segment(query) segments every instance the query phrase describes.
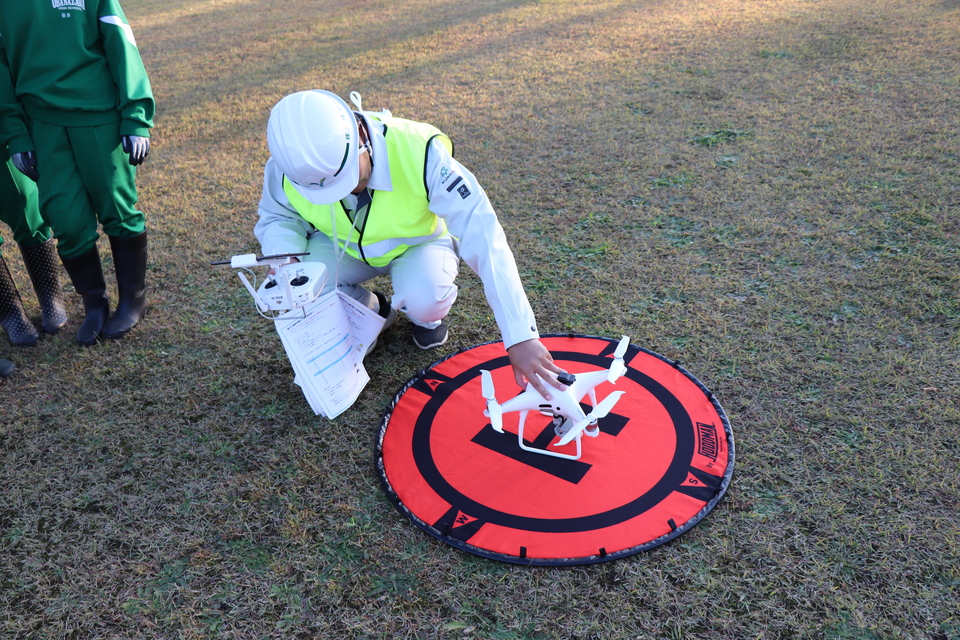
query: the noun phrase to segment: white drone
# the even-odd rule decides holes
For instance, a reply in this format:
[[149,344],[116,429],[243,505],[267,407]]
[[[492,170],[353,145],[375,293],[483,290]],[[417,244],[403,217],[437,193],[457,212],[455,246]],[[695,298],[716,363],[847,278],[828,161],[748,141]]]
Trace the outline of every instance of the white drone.
[[284,312],[303,307],[311,303],[320,296],[328,276],[326,268],[321,262],[292,262],[291,259],[309,255],[308,253],[293,253],[258,257],[254,254],[246,254],[234,256],[228,261],[213,262],[213,265],[229,264],[232,268],[249,270],[253,267],[266,266],[275,271],[275,275],[268,275],[256,290],[243,273],[237,274],[257,304],[259,313],[264,316],[266,311]]
[[[529,382],[522,393],[501,405],[497,402],[492,377],[489,371],[481,370],[482,395],[487,400],[484,415],[490,418],[492,428],[503,434],[503,413],[519,411],[518,443],[522,450],[555,457],[578,460],[582,454],[581,439],[583,435],[596,438],[599,434],[598,420],[608,415],[625,391],[613,391],[598,404],[594,388],[604,382],[615,383],[627,371],[623,359],[629,344],[629,337],[623,336],[614,352],[614,358],[608,370],[600,370],[576,374],[559,374],[558,379],[568,387],[565,391],[550,389],[552,400],[547,401]],[[572,455],[528,446],[523,442],[524,425],[528,413],[534,410],[553,418],[554,433],[561,439],[552,446],[561,447],[572,441],[576,441],[576,454]],[[579,402],[588,394],[593,410],[585,414]]]

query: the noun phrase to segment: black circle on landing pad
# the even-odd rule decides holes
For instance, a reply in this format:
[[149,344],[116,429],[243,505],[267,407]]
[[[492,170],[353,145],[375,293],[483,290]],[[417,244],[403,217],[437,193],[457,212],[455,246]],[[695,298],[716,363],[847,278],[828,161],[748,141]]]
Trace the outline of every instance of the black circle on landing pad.
[[[432,489],[450,503],[467,510],[473,516],[491,523],[534,531],[553,532],[583,531],[618,524],[645,511],[668,495],[679,482],[686,478],[686,470],[689,465],[691,440],[678,438],[678,445],[668,471],[652,489],[637,498],[606,512],[573,518],[549,519],[503,513],[479,503],[454,489],[437,469],[429,443],[430,432],[438,407],[450,397],[450,391],[461,387],[470,378],[479,378],[481,369],[490,369],[510,364],[506,356],[470,368],[442,388],[448,392],[442,392],[440,388],[417,419],[413,439],[413,450],[418,469]],[[666,408],[677,430],[692,428],[690,418],[680,402],[658,382],[637,371],[629,369],[625,376],[646,388]],[[609,358],[571,352],[551,353],[557,361],[589,363],[600,370],[609,367]]]
[[[729,422],[712,393],[682,367],[655,353],[631,345],[624,358],[628,370],[615,386],[605,381],[596,387],[597,402],[615,390],[625,391],[609,415],[599,421],[600,437],[582,439],[582,457],[574,461],[523,451],[517,442],[518,413],[504,413],[504,434],[494,431],[484,413],[485,403],[480,390],[480,369],[491,371],[500,405],[519,392],[501,342],[491,342],[455,353],[436,362],[409,380],[394,398],[381,423],[377,445],[377,468],[383,487],[396,507],[426,532],[459,549],[488,558],[529,565],[568,565],[598,562],[637,553],[677,537],[700,521],[724,495],[732,476],[734,448]],[[608,369],[618,341],[581,335],[554,335],[541,338],[559,366],[575,374]],[[527,417],[523,441],[534,448],[573,453],[574,443],[557,450],[550,419],[532,410]],[[589,410],[589,396],[581,402]]]

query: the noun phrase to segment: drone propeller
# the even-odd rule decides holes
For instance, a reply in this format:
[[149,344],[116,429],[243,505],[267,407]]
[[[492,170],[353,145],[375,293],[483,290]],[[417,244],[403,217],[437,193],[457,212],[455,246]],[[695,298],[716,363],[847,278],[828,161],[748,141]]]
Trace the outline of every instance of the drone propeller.
[[493,381],[490,372],[486,370],[481,370],[481,375],[482,395],[487,401],[487,414],[491,420],[491,426],[498,432],[503,433],[502,418],[502,406],[496,401]]
[[573,440],[590,424],[595,421],[608,415],[621,396],[626,392],[622,391],[614,391],[602,401],[583,419],[579,422],[563,436],[559,442],[554,445],[558,447],[566,445]]
[[623,336],[614,352],[614,359],[609,369],[608,378],[608,382],[615,383],[626,371],[626,367],[623,361],[623,358],[629,345],[629,336]]

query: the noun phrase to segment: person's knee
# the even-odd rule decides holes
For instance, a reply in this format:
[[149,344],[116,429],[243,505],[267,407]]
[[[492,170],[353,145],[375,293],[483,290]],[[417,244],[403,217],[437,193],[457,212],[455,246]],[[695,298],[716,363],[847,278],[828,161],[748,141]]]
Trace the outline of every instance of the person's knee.
[[408,296],[403,299],[400,308],[410,318],[418,322],[427,323],[441,320],[447,316],[457,296],[457,286],[452,286],[443,291],[435,291],[433,295],[424,295],[423,291],[417,292],[417,295]]

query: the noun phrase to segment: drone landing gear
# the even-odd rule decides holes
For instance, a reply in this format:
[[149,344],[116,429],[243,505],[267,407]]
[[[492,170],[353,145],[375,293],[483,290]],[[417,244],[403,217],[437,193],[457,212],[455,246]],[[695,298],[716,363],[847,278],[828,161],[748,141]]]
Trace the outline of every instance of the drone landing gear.
[[[566,454],[539,448],[529,446],[524,443],[524,426],[527,412],[521,412],[518,429],[518,443],[520,448],[529,452],[555,457],[572,460],[579,460],[582,454],[581,437],[579,436],[575,438],[576,450],[576,454]],[[555,415],[551,424],[555,433],[558,437],[562,437],[574,426],[574,422]],[[596,438],[600,433],[598,425],[595,423],[586,428],[581,435],[585,435]]]

